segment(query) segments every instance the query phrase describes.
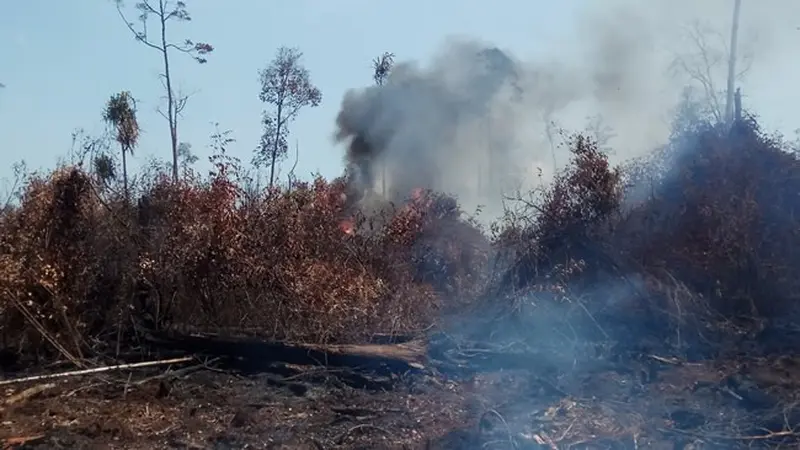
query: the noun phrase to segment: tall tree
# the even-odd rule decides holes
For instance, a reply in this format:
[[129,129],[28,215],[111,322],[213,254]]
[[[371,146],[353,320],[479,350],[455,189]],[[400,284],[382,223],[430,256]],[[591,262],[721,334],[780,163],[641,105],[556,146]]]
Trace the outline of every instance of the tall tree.
[[[374,59],[373,62],[373,79],[376,85],[382,86],[386,83],[394,65],[394,54],[389,52],[384,52],[381,56]],[[385,160],[380,161],[381,167],[382,196],[386,197],[387,194],[386,189],[386,172],[387,164]]]
[[259,72],[261,85],[260,101],[272,106],[263,112],[262,119],[264,131],[253,162],[258,166],[270,162],[270,176],[269,183],[270,189],[274,184],[276,164],[279,158],[285,157],[288,151],[287,137],[289,133],[288,124],[295,119],[300,109],[307,106],[316,107],[321,103],[322,93],[310,80],[310,73],[301,63],[302,54],[297,48],[281,47],[277,52],[275,57],[266,68]]
[[[126,17],[123,11],[123,0],[116,0],[117,11],[137,41],[159,52],[163,60],[163,73],[161,74],[166,92],[167,112],[159,111],[168,121],[170,130],[172,157],[173,161],[172,170],[174,180],[178,180],[179,154],[178,127],[178,118],[181,112],[185,108],[188,97],[176,94],[172,82],[170,62],[170,50],[189,55],[201,65],[207,62],[206,56],[214,50],[213,46],[207,43],[197,42],[187,39],[182,43],[171,42],[167,38],[167,31],[168,25],[171,21],[184,22],[190,21],[191,17],[187,9],[186,2],[178,0],[173,3],[169,0],[143,0],[136,3],[135,7],[139,14],[140,29],[138,29]],[[148,33],[148,24],[152,16],[157,25],[158,37],[152,38]]]
[[139,127],[136,115],[135,102],[129,92],[124,91],[114,95],[108,100],[103,115],[104,120],[114,127],[116,140],[120,145],[122,154],[123,172],[123,184],[124,194],[127,202],[129,198],[127,167],[127,155],[132,153],[138,142],[139,134]]

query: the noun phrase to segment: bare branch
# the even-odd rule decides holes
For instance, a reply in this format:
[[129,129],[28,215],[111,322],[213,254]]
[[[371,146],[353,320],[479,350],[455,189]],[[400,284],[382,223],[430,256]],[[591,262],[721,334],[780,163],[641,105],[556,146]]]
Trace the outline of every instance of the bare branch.
[[164,119],[169,119],[169,116],[165,113],[163,111],[160,107],[157,107],[156,110],[156,112],[160,114]]
[[168,45],[167,43],[167,48],[171,48],[184,53],[190,53],[194,50],[193,49],[192,47],[183,46],[179,46],[173,43],[169,43]]
[[175,113],[176,117],[181,114],[185,107],[187,102],[188,102],[189,98],[196,94],[199,91],[195,91],[188,94],[181,94],[179,93],[176,97],[176,102]]
[[147,46],[156,50],[160,51],[164,51],[163,48],[149,41],[146,36],[146,32],[140,32],[135,29],[132,22],[128,21],[126,17],[121,8],[122,3],[118,1],[116,4],[116,7],[119,15],[127,27],[133,34],[137,41],[141,42]]
[[147,12],[152,13],[157,15],[160,13],[152,7],[147,0],[143,0],[137,4],[137,6],[141,11],[143,8],[143,12]]

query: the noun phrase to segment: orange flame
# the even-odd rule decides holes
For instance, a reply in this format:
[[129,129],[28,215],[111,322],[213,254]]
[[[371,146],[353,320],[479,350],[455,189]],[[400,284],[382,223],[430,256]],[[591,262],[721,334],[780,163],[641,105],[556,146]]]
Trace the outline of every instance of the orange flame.
[[[411,190],[410,197],[410,201],[403,205],[401,211],[413,214],[420,214],[419,209],[429,206],[432,200],[426,196],[426,189],[418,187]],[[339,228],[344,234],[349,235],[355,234],[355,223],[353,218],[347,218],[339,222]]]
[[345,219],[340,222],[339,227],[342,232],[348,235],[352,235],[354,233],[354,229],[355,227],[353,222],[352,219]]

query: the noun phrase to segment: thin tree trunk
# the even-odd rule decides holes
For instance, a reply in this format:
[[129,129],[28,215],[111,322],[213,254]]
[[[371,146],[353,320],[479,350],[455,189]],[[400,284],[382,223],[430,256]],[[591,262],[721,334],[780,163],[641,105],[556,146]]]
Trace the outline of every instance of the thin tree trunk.
[[283,104],[279,103],[277,109],[277,115],[276,119],[277,121],[275,133],[272,153],[271,158],[270,177],[270,181],[269,185],[270,189],[273,188],[274,183],[275,167],[277,159],[278,153],[280,135],[281,131],[282,113],[282,105]]
[[736,68],[736,59],[738,39],[739,19],[741,7],[741,0],[735,0],[731,32],[730,51],[728,69],[727,90],[727,94],[725,112],[725,120],[728,125],[732,124],[733,118],[734,99]]
[[170,68],[166,35],[166,14],[164,8],[164,0],[159,0],[159,7],[161,26],[161,34],[162,50],[164,65],[164,72],[167,95],[168,109],[167,113],[170,130],[172,155],[172,169],[173,181],[178,181],[178,147],[177,124],[177,116],[174,96],[171,84]]
[[741,121],[742,117],[741,93],[740,88],[737,88],[735,93],[734,100],[734,121],[736,122]]
[[387,172],[386,167],[386,162],[384,158],[381,162],[381,169],[382,191],[382,195],[385,199],[387,194],[386,187],[386,174]]
[[122,154],[123,176],[123,185],[126,207],[129,201],[128,178],[127,171],[127,153],[126,149],[124,145],[122,145]]

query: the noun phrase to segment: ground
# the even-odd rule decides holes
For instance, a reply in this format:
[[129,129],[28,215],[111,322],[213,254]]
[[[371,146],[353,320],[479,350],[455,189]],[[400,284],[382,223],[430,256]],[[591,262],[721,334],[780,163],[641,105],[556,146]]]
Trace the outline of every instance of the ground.
[[537,355],[518,356],[513,364],[498,357],[481,357],[462,348],[448,363],[432,360],[429,369],[416,373],[374,375],[334,369],[273,365],[270,369],[246,370],[216,361],[34,381],[0,386],[3,399],[1,435],[7,448],[134,449],[534,449],[622,449],[773,448],[798,446],[792,427],[800,423],[800,409],[793,406],[800,398],[800,359],[787,357],[754,359],[739,356],[694,362],[653,354],[603,355],[565,365],[536,362]]

